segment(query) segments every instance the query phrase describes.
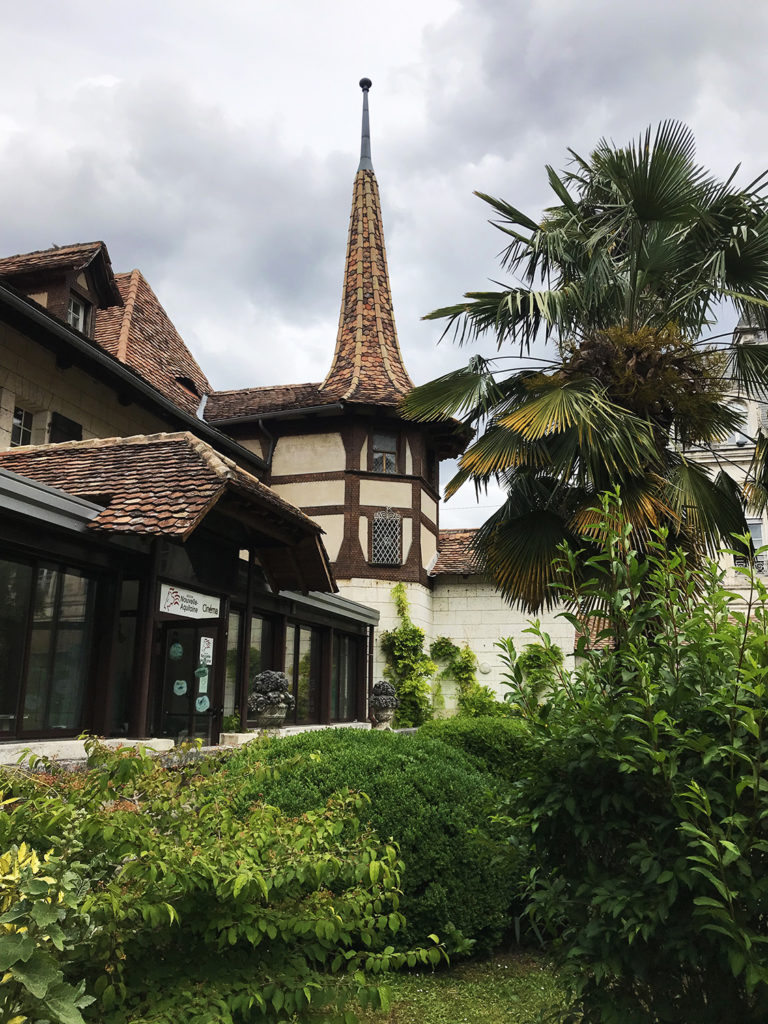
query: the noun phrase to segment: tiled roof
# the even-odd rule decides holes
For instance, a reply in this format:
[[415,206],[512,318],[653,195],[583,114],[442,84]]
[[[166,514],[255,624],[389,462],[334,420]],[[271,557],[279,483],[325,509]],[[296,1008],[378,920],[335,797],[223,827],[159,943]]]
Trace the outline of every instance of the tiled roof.
[[430,575],[475,575],[482,572],[477,556],[472,547],[477,530],[473,529],[447,529],[439,532],[437,561],[431,571]]
[[293,409],[304,409],[319,405],[330,404],[338,400],[320,391],[319,383],[304,383],[306,384],[268,386],[226,391],[214,391],[209,395],[204,412],[205,420],[214,423],[224,420],[246,418]]
[[76,496],[90,498],[106,506],[89,524],[89,529],[121,533],[164,535],[184,539],[198,526],[206,514],[227,490],[252,501],[261,512],[291,526],[299,533],[320,534],[320,528],[302,512],[284,500],[255,478],[189,432],[126,437],[13,448],[0,453],[0,467]]
[[387,265],[378,188],[374,172],[368,168],[357,171],[354,184],[340,318],[336,346],[331,367],[322,387],[324,393],[337,399],[382,405],[396,406],[413,387],[404,365],[397,338]]
[[[195,414],[203,395],[211,390],[208,380],[189,350],[141,272],[135,270],[114,276],[125,306],[96,310],[93,338],[101,347],[137,372],[162,393],[186,411]],[[194,386],[194,390],[180,382],[180,378],[189,380]]]
[[8,277],[40,271],[57,269],[80,270],[88,266],[98,253],[107,250],[103,242],[96,241],[87,243],[80,243],[11,256],[0,259],[0,277]]

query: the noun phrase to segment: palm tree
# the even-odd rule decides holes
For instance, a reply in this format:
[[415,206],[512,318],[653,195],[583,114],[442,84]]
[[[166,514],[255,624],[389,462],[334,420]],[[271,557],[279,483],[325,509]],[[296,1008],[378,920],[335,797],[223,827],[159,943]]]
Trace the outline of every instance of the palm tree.
[[768,345],[721,346],[707,336],[725,299],[756,327],[768,327],[768,212],[764,175],[744,188],[716,180],[694,161],[694,137],[685,126],[670,120],[622,149],[602,140],[587,161],[571,151],[571,169],[560,175],[546,168],[557,201],[538,223],[508,203],[477,193],[497,214],[492,222],[508,238],[501,265],[518,279],[513,286],[492,292],[468,293],[462,303],[434,311],[426,319],[444,319],[460,345],[492,333],[499,349],[510,344],[525,360],[535,339],[544,339],[553,357],[529,369],[498,370],[503,360],[474,356],[465,367],[413,390],[404,403],[407,415],[423,421],[458,418],[477,432],[446,492],[448,497],[469,479],[481,490],[494,477],[506,487],[506,501],[478,532],[475,544],[492,578],[506,596],[530,611],[554,603],[554,560],[563,541],[583,551],[582,565],[594,549],[595,509],[601,492],[620,486],[623,511],[641,545],[661,526],[696,559],[747,528],[744,511],[748,499],[761,509],[768,501],[768,446],[759,437],[749,485],[722,462],[714,479],[696,460],[696,452],[711,447],[744,424],[732,398],[762,396],[768,368]]

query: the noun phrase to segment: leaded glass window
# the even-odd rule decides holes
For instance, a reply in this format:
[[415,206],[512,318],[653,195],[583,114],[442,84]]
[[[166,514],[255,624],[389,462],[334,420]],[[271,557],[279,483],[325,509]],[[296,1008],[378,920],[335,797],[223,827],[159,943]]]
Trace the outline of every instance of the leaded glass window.
[[372,562],[385,565],[401,565],[401,545],[402,519],[399,514],[391,509],[375,512],[373,521],[372,544]]

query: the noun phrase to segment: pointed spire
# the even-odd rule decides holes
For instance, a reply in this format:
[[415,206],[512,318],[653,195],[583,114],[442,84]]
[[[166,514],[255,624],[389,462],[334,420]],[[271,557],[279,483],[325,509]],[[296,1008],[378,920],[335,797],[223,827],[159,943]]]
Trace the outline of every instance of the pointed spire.
[[404,365],[398,342],[391,297],[378,188],[371,161],[368,103],[369,78],[359,81],[363,92],[361,159],[354,181],[341,309],[336,345],[331,368],[320,389],[339,399],[381,405],[397,405],[413,386]]
[[358,170],[373,170],[371,157],[370,134],[368,100],[368,93],[372,84],[371,80],[367,78],[362,78],[359,83],[360,87],[363,92],[363,102],[360,161],[358,166]]

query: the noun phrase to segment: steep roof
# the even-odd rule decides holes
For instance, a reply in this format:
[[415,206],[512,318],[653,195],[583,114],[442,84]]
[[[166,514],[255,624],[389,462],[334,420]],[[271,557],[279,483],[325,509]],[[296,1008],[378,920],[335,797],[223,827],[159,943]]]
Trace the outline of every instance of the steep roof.
[[482,572],[481,566],[473,548],[473,544],[477,529],[447,529],[439,531],[437,559],[429,575],[476,575]]
[[[185,540],[223,499],[231,499],[231,509],[242,508],[252,531],[262,539],[259,555],[277,589],[296,587],[296,562],[309,590],[334,590],[326,554],[320,541],[321,528],[306,515],[220,453],[189,432],[180,432],[13,448],[0,454],[0,467],[72,495],[91,500],[104,507],[88,524],[88,529],[118,534],[153,535]],[[293,558],[285,558],[286,544],[291,546]]]
[[360,84],[363,91],[363,122],[360,164],[354,180],[340,317],[336,345],[331,367],[321,387],[323,392],[337,399],[382,405],[396,405],[414,387],[404,365],[397,337],[387,263],[378,187],[370,157],[370,136],[368,120],[368,92],[371,80],[363,79]]
[[201,398],[211,390],[209,381],[187,347],[150,286],[139,270],[115,275],[115,280],[123,300],[123,306],[96,310],[93,339],[104,349],[137,372],[165,395],[188,412],[195,413],[200,404]]

